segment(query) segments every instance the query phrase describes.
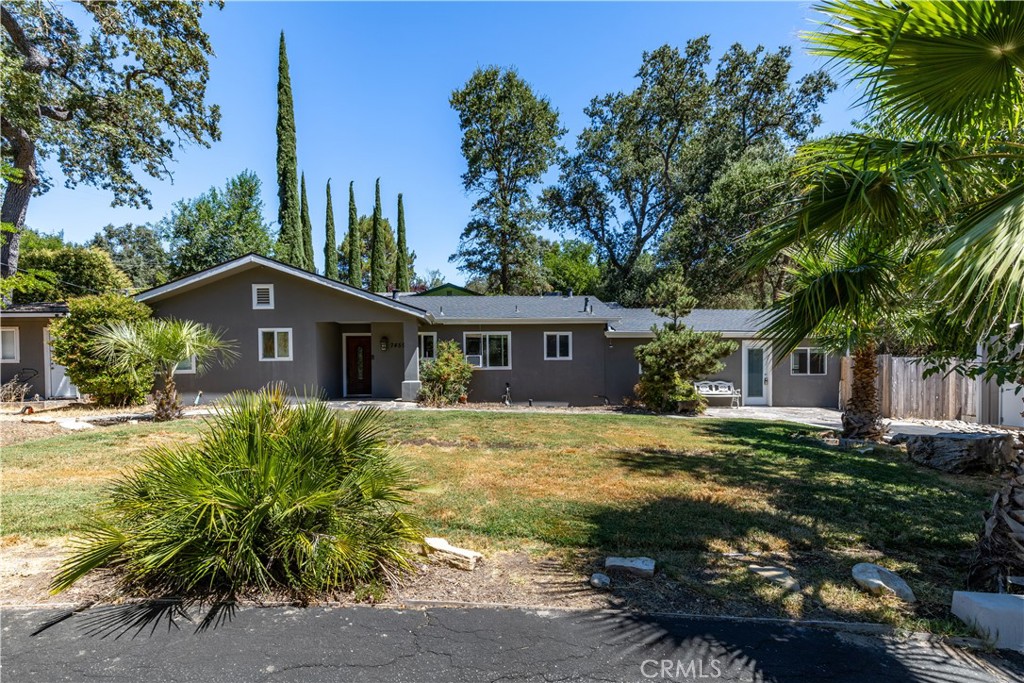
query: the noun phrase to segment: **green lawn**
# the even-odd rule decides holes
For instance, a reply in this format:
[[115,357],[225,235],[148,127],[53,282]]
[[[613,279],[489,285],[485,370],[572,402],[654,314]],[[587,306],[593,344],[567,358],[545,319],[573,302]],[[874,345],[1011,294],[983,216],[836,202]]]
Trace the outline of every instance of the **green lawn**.
[[[945,628],[951,591],[960,587],[993,480],[938,475],[907,463],[900,454],[880,448],[868,453],[833,450],[806,436],[814,430],[791,425],[741,420],[690,420],[608,414],[557,414],[438,411],[391,412],[398,448],[424,485],[413,502],[434,533],[480,549],[522,549],[559,554],[578,570],[605,554],[646,554],[655,557],[666,574],[687,589],[724,602],[751,599],[781,614],[877,620],[917,627]],[[116,427],[33,441],[3,449],[3,533],[35,537],[65,535],[102,494],[103,481],[134,462],[150,444],[195,438],[199,422],[185,421],[169,424]],[[876,561],[900,572],[913,585],[921,602],[915,609],[864,595],[849,581],[850,566],[864,560]],[[781,562],[790,567],[806,589],[789,597],[749,575],[744,565],[724,553],[760,553],[763,563]]]

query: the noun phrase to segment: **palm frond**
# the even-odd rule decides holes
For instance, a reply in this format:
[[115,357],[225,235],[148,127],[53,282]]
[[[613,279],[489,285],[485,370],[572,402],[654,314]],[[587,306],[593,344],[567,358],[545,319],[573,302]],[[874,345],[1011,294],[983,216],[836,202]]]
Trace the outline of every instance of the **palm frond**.
[[852,0],[824,0],[813,7],[825,16],[819,29],[805,34],[813,53],[831,58],[854,80],[866,83],[865,100],[883,116],[896,118],[941,138],[957,139],[981,132],[1016,128],[1024,106],[1024,85],[1020,79],[1024,64],[1024,7],[1021,3],[992,0],[963,0],[936,2],[915,2]]
[[961,223],[937,258],[939,276],[933,288],[938,299],[979,339],[1006,331],[992,328],[1002,320],[1003,324],[1024,321],[1024,185],[1019,185],[995,198]]

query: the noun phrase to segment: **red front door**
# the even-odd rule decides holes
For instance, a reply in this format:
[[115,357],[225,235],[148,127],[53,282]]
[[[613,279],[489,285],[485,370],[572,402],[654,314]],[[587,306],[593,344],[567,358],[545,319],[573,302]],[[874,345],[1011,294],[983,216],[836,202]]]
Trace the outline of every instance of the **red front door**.
[[371,337],[367,335],[345,336],[345,365],[346,381],[345,392],[347,396],[370,395],[372,391],[371,370]]

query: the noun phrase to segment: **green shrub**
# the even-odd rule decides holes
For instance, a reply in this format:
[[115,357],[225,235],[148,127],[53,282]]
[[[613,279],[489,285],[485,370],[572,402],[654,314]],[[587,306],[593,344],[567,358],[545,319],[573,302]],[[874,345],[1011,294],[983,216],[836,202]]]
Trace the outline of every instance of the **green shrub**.
[[436,358],[423,360],[420,367],[421,391],[420,400],[429,405],[453,405],[459,402],[461,397],[468,395],[469,386],[473,373],[472,367],[465,358],[459,345],[453,341],[442,341],[437,348]]
[[660,327],[653,328],[653,340],[635,349],[635,355],[642,367],[640,380],[635,389],[636,396],[646,407],[656,412],[671,412],[679,410],[700,413],[706,408],[707,400],[696,392],[694,383],[700,378],[719,372],[724,366],[720,359],[734,352],[738,346],[734,342],[723,340],[718,333],[696,331],[685,324],[684,319],[692,311],[696,301],[691,295],[680,272],[670,272],[649,288],[648,297],[655,313],[667,319]]
[[650,410],[661,413],[681,411],[699,413],[703,412],[707,405],[707,399],[697,392],[693,383],[681,379],[677,373],[659,374],[648,372],[641,375],[640,380],[634,389],[637,399]]
[[231,596],[243,591],[285,591],[298,597],[365,585],[410,568],[414,542],[422,542],[419,522],[404,511],[404,495],[413,485],[405,468],[393,457],[385,440],[384,412],[366,408],[343,419],[322,400],[289,407],[282,385],[256,392],[239,392],[225,399],[207,423],[197,444],[155,448],[147,454],[139,470],[123,474],[114,484],[99,516],[86,526],[50,587],[57,593],[100,566],[116,569],[123,585],[185,596]]
[[89,394],[99,405],[112,406],[135,405],[144,402],[153,387],[154,371],[153,366],[141,366],[134,372],[118,371],[108,362],[97,357],[92,349],[98,328],[102,325],[120,322],[131,323],[148,319],[152,316],[149,307],[119,293],[72,298],[68,302],[70,312],[68,317],[56,320],[51,325],[52,360],[66,367],[69,380],[84,394]]

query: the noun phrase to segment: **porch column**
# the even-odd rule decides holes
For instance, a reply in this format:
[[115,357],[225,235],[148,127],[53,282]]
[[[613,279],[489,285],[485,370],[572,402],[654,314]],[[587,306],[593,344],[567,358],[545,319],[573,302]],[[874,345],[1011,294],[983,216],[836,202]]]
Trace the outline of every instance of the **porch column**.
[[421,388],[421,383],[419,379],[419,358],[418,325],[417,321],[403,322],[403,341],[404,377],[402,384],[402,401],[416,401]]

